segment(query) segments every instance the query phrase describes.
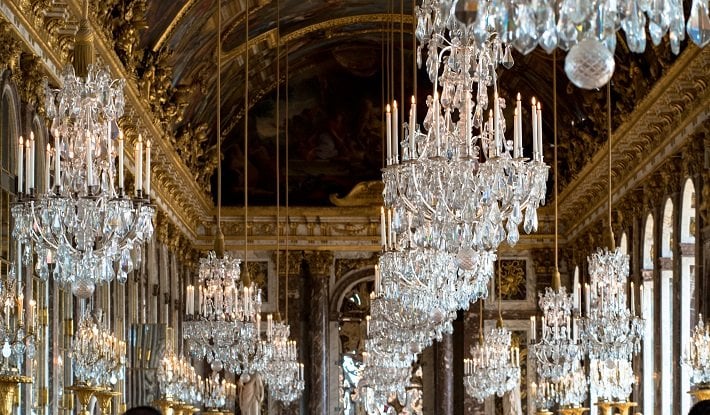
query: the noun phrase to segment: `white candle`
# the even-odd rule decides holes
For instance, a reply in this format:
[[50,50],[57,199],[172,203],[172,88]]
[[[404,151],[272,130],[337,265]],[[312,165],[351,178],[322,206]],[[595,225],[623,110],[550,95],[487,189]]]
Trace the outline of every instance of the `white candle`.
[[124,136],[122,131],[119,131],[118,140],[118,183],[119,189],[124,189]]
[[531,109],[533,128],[533,159],[537,159],[537,105],[535,105],[535,99],[533,96],[532,103],[532,111]]
[[93,148],[91,136],[90,132],[86,132],[86,144],[85,142],[86,150],[86,154],[87,176],[87,186],[93,186]]
[[370,321],[371,317],[372,316],[368,315],[366,317],[366,335],[370,336],[369,335],[369,333]]
[[434,91],[433,102],[434,114],[434,132],[436,139],[436,155],[438,156],[440,153],[441,141],[439,123],[439,102],[438,91]]
[[20,135],[18,146],[17,167],[18,189],[17,188],[18,193],[22,193],[24,191],[23,186],[23,166],[24,156],[23,152],[24,146],[24,139]]
[[397,164],[399,160],[399,139],[398,135],[399,129],[399,119],[397,101],[394,99],[392,107],[392,119],[393,117],[392,126],[392,146],[393,154],[392,163]]
[[51,189],[50,179],[51,153],[51,148],[49,144],[48,143],[46,147],[45,160],[45,179],[45,189],[48,194]]
[[25,140],[25,193],[29,195],[32,185],[31,181],[33,174],[31,167],[31,155],[30,140]]
[[61,151],[59,133],[56,129],[54,132],[54,176],[55,174],[54,183],[56,190],[60,190],[62,186],[61,181],[61,167],[60,163],[61,157]]
[[136,195],[142,190],[143,176],[142,178],[143,170],[143,145],[142,136],[139,134],[135,152],[135,183]]
[[375,293],[379,294],[380,293],[381,285],[381,279],[379,267],[378,265],[375,265]]
[[392,229],[392,211],[391,209],[387,209],[387,227],[388,241],[387,248],[392,249],[393,247],[393,239],[394,233]]
[[387,246],[386,227],[386,223],[384,207],[381,207],[381,244],[384,250]]
[[416,159],[416,146],[415,137],[416,115],[416,105],[415,98],[416,97],[412,96],[411,101],[410,116],[409,129],[410,137],[409,141],[410,147],[410,159]]
[[578,310],[579,308],[578,296],[579,280],[579,276],[577,272],[574,273],[573,282],[573,310]]
[[531,316],[530,319],[530,332],[531,338],[534,342],[536,338],[535,325],[535,316]]
[[496,90],[494,94],[494,99],[493,103],[494,107],[494,136],[496,156],[500,155],[502,152],[502,139],[500,133],[500,109],[498,91]]
[[542,134],[542,126],[541,107],[540,103],[538,100],[537,107],[537,129],[538,127],[537,140],[538,140],[537,144],[539,155],[539,161],[543,160]]
[[646,308],[645,310],[646,303],[644,293],[644,288],[642,283],[639,287],[640,295],[640,302],[641,318],[645,318],[646,314]]
[[30,149],[29,153],[30,157],[30,169],[29,167],[30,172],[29,179],[30,189],[35,189],[35,160],[36,158],[34,133],[30,131]]
[[386,138],[387,154],[386,165],[392,165],[392,121],[391,108],[389,104],[386,107]]
[[516,122],[516,129],[515,142],[514,144],[518,151],[519,157],[522,157],[522,106],[521,97],[520,93],[517,93],[516,108],[518,116]]
[[257,313],[256,318],[256,330],[257,336],[260,336],[261,328],[261,315]]
[[590,314],[590,308],[591,298],[590,291],[590,287],[588,283],[586,283],[585,286],[585,295],[586,309],[586,313],[588,317]]
[[145,191],[145,196],[148,200],[150,197],[150,192],[151,188],[150,184],[151,178],[151,141],[147,139],[146,144],[146,158],[145,165],[146,163],[145,174],[145,183],[144,187]]
[[519,153],[518,140],[518,123],[519,117],[518,108],[516,107],[514,111],[514,123],[513,146],[513,158],[517,159],[518,158],[520,157]]
[[634,316],[635,314],[635,302],[634,283],[630,281],[630,307],[631,315]]

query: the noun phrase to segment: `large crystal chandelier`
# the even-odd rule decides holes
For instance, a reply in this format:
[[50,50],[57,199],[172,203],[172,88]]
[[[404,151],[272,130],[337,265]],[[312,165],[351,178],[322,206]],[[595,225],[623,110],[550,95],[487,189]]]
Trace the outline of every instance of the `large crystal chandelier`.
[[16,263],[12,263],[7,279],[0,279],[0,335],[2,362],[0,369],[0,377],[20,375],[24,372],[22,369],[25,359],[33,359],[36,351],[36,339],[35,335],[36,325],[36,304],[34,300],[30,300],[27,306],[24,301],[23,287]]
[[538,44],[550,54],[557,47],[569,51],[565,66],[569,79],[580,87],[589,89],[601,87],[610,79],[615,65],[613,56],[616,46],[616,32],[622,28],[626,36],[626,42],[631,52],[644,53],[647,41],[647,29],[654,45],[658,45],[668,32],[673,53],[679,53],[681,42],[687,33],[691,40],[699,46],[704,48],[710,41],[710,21],[707,2],[703,0],[693,0],[689,19],[686,26],[682,0],[647,2],[632,0],[616,2],[611,0],[598,2],[571,0],[556,2],[548,0],[532,2],[489,0],[424,0],[417,10],[417,36],[422,42],[439,37],[446,30],[468,34],[472,40],[482,45],[494,32],[523,54],[529,54]]
[[550,409],[553,405],[558,404],[560,408],[580,408],[586,399],[588,387],[588,382],[583,367],[579,366],[576,369],[565,374],[556,381],[547,380],[543,378],[538,383],[531,385],[531,393],[538,409]]
[[[149,201],[150,189],[150,141],[143,142],[140,136],[135,146],[134,160],[135,194],[126,195],[124,183],[124,140],[116,125],[124,110],[123,79],[113,79],[107,69],[91,64],[75,69],[68,65],[61,74],[61,88],[56,90],[46,86],[46,113],[52,121],[50,131],[54,139],[53,149],[48,145],[44,171],[35,171],[35,142],[33,137],[23,143],[21,137],[18,153],[18,202],[11,208],[14,221],[13,237],[25,245],[23,261],[26,266],[31,262],[31,243],[39,259],[38,274],[43,280],[49,277],[49,264],[54,263],[53,276],[55,280],[70,287],[75,295],[86,298],[93,293],[95,285],[116,279],[123,283],[134,267],[134,258],[140,258],[141,245],[152,236],[155,210]],[[75,49],[75,63],[90,62],[85,55],[79,59],[83,51],[93,60],[92,39],[85,16],[80,26]],[[44,177],[45,189],[40,189],[34,181],[39,176]],[[52,164],[53,181],[50,186]]]
[[202,378],[197,373],[187,357],[176,354],[173,342],[173,329],[168,327],[166,335],[166,345],[157,372],[157,377],[160,394],[160,399],[157,403],[166,405],[175,408],[182,405],[199,406],[203,400],[202,383]]
[[187,288],[186,320],[183,324],[183,334],[189,354],[196,358],[206,358],[213,371],[220,371],[225,368],[237,374],[255,372],[262,368],[260,337],[261,315],[261,289],[257,289],[254,284],[242,281],[240,277],[240,260],[232,258],[228,253],[220,257],[214,251],[210,251],[207,257],[200,259],[197,290],[192,285]]
[[692,336],[685,352],[682,358],[681,363],[690,369],[690,379],[692,384],[698,389],[710,389],[710,325],[705,325],[702,315],[699,315],[697,324],[692,332]]

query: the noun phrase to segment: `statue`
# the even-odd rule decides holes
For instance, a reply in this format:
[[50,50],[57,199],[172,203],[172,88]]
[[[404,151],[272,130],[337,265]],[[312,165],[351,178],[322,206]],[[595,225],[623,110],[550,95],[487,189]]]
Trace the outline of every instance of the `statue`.
[[243,376],[240,380],[239,401],[239,405],[242,415],[260,415],[261,403],[264,397],[264,387],[260,375],[256,374]]

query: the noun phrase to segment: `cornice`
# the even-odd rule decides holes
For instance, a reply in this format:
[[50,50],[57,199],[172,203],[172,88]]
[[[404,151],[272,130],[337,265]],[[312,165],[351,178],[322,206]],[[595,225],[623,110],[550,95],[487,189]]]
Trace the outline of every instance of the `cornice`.
[[[659,81],[626,121],[615,131],[611,139],[613,180],[612,201],[618,203],[626,193],[635,188],[646,179],[673,154],[679,151],[689,138],[710,116],[710,74],[707,70],[710,65],[710,48],[700,49],[691,44],[664,77]],[[598,151],[578,176],[560,195],[560,219],[567,231],[565,238],[572,241],[588,227],[600,219],[606,212],[608,181],[608,142]],[[580,209],[581,205],[592,207]]]
[[[302,207],[290,208],[287,217],[283,208],[278,213],[276,207],[249,207],[247,217],[247,250],[263,251],[271,250],[354,251],[379,252],[381,248],[380,241],[380,212],[378,207]],[[244,250],[245,243],[244,228],[244,208],[228,208],[223,210],[221,227],[225,237],[225,246],[227,250],[239,252]],[[501,252],[507,252],[551,246],[554,240],[554,216],[541,212],[538,232],[529,235],[521,234],[520,241],[513,247],[501,246]],[[214,223],[208,228],[201,227],[195,246],[196,250],[210,250],[213,246]],[[279,225],[277,238],[277,216]],[[560,240],[561,245],[566,241]]]

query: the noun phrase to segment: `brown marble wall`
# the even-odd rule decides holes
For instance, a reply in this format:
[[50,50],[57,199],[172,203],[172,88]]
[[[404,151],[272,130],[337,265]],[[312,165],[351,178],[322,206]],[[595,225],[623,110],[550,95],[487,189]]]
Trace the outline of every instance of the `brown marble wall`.
[[329,292],[328,287],[330,270],[332,262],[332,253],[326,252],[316,252],[305,255],[301,272],[306,281],[308,297],[304,300],[303,304],[308,305],[307,330],[308,335],[303,345],[309,344],[305,377],[307,384],[307,401],[308,413],[314,415],[327,414],[328,402],[328,387],[327,383],[328,375],[328,298]]

